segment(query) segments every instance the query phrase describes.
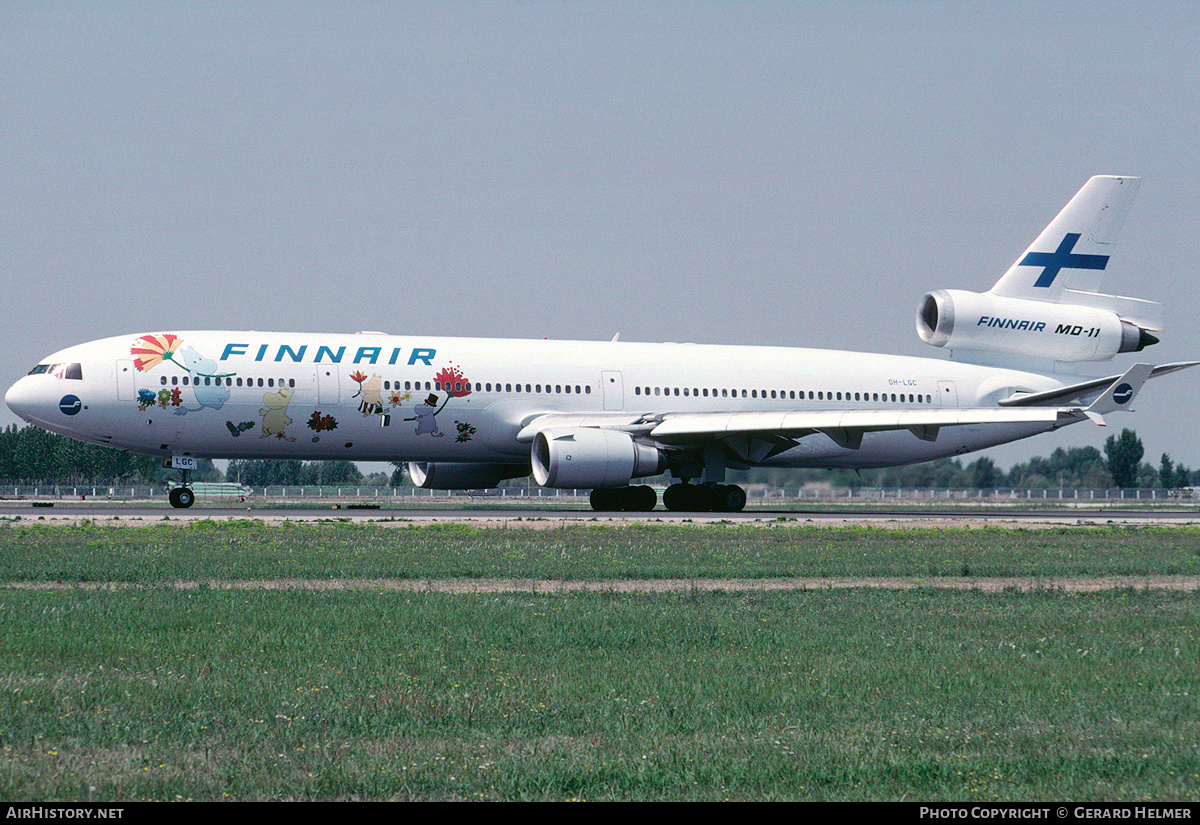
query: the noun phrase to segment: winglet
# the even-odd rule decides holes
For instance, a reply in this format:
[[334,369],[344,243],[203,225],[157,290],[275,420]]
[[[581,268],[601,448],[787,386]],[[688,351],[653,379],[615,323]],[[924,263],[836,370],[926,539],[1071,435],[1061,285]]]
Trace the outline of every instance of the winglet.
[[1144,383],[1150,376],[1154,369],[1152,364],[1136,364],[1114,381],[1083,413],[1100,426],[1107,426],[1102,415],[1114,411],[1127,410]]

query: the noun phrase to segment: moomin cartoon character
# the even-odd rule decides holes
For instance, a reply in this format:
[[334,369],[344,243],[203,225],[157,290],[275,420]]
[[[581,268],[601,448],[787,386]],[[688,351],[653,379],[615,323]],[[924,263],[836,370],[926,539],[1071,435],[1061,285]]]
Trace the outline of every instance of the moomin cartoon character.
[[260,438],[265,438],[272,435],[279,439],[294,441],[295,439],[285,434],[285,428],[293,421],[287,415],[287,407],[294,393],[291,388],[281,387],[278,392],[264,394],[263,402],[267,409],[260,409],[259,413],[262,417],[262,433]]
[[383,413],[384,403],[380,393],[382,382],[382,377],[374,373],[368,381],[360,371],[349,376],[359,383],[359,391],[352,397],[361,397],[362,400],[358,408],[365,418],[375,414]]
[[199,406],[194,408],[179,406],[173,411],[177,415],[183,415],[189,412],[195,412],[207,407],[219,410],[230,397],[230,390],[225,381],[225,376],[216,375],[218,366],[215,360],[201,356],[190,345],[177,351],[174,360],[185,368],[190,374],[193,393]]
[[437,413],[441,411],[437,406],[438,400],[437,395],[431,393],[423,403],[414,407],[415,418],[407,418],[406,421],[416,421],[415,435],[429,434],[435,437],[443,437],[444,433],[439,432],[436,417]]

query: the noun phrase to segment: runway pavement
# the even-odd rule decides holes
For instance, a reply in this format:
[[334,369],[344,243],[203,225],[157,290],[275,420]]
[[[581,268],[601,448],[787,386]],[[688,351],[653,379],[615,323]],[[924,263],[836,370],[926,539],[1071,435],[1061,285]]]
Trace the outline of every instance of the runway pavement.
[[201,502],[187,510],[146,502],[119,503],[104,501],[45,500],[41,501],[0,501],[0,518],[72,523],[87,519],[99,522],[183,522],[205,519],[223,520],[252,518],[268,521],[307,521],[340,520],[402,524],[433,523],[510,524],[517,521],[550,524],[575,522],[684,523],[726,522],[752,524],[796,522],[835,526],[846,524],[889,526],[1076,525],[1080,526],[1127,525],[1200,525],[1200,508],[1193,506],[1165,508],[1097,507],[1030,508],[1026,507],[809,507],[749,509],[741,513],[683,513],[660,509],[649,513],[598,513],[588,509],[504,508],[466,505],[440,508],[413,506],[364,507],[342,502],[280,507],[253,503],[234,505],[224,502]]

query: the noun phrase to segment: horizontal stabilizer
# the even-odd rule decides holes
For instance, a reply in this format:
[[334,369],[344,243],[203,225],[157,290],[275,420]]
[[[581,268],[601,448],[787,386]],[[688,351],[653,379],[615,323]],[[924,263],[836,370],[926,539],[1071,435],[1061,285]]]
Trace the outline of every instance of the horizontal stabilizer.
[[1166,330],[1162,304],[1147,300],[1066,289],[1061,296],[1061,303],[1089,307],[1110,312],[1142,329],[1161,331]]
[[[1059,388],[1036,393],[1019,393],[998,402],[1002,407],[1026,406],[1061,406],[1073,401],[1083,404],[1082,399],[1101,388],[1113,385],[1124,376],[1118,375],[1110,375],[1105,377],[1093,379]],[[1155,378],[1200,364],[1197,360],[1189,362],[1178,362],[1161,365],[1152,368],[1148,377]]]
[[1144,383],[1150,376],[1153,371],[1153,366],[1148,364],[1135,364],[1114,382],[1083,412],[1100,426],[1106,426],[1102,416],[1110,411],[1127,410]]

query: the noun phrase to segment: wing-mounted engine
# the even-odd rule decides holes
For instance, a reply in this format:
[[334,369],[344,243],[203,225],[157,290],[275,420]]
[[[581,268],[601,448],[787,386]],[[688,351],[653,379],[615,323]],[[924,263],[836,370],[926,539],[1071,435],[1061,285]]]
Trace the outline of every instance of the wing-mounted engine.
[[638,442],[628,433],[618,430],[582,427],[543,430],[535,436],[532,448],[533,479],[541,486],[563,488],[604,488],[626,486],[632,479],[662,473],[666,465],[662,452],[656,447]]
[[471,463],[429,462],[409,462],[407,468],[414,485],[425,489],[464,490],[486,489],[497,486],[503,480],[523,477],[530,474],[531,470],[529,464],[493,464]]
[[[928,344],[958,351],[983,352],[1067,362],[1108,360],[1119,353],[1137,352],[1159,341],[1144,327],[1110,309],[1079,304],[1054,303],[958,290],[937,290],[923,296],[917,312],[916,323],[918,335]],[[1096,294],[1096,298],[1113,298],[1117,301],[1134,301]]]

